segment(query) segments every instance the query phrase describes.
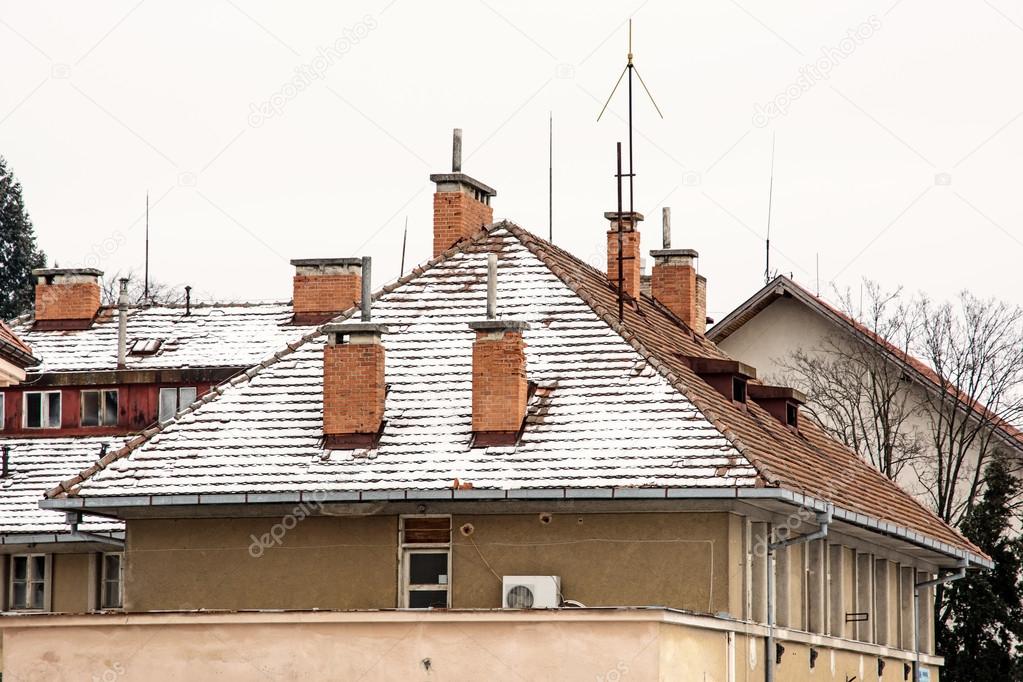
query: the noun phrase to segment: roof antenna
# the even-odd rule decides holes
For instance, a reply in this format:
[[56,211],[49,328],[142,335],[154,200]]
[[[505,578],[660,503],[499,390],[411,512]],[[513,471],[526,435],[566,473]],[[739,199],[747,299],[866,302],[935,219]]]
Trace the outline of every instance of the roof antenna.
[[405,221],[402,248],[401,258],[400,277],[403,277],[404,273],[407,241],[408,218],[406,214]]
[[767,216],[766,258],[764,275],[765,279],[765,284],[771,280],[770,259],[770,239],[771,217],[773,198],[773,183],[775,152],[775,134],[772,132],[772,145],[771,168],[769,188],[769,200]]
[[617,237],[618,283],[617,281],[618,295],[618,313],[619,323],[623,322],[624,310],[624,297],[623,292],[624,286],[623,263],[622,198],[622,155],[621,142],[617,142],[617,164],[616,168],[617,190],[617,220],[618,224]]
[[146,197],[145,228],[145,249],[144,272],[144,283],[143,302],[148,304],[149,298],[149,195],[147,190]]
[[549,241],[553,243],[553,114],[551,110],[549,113]]
[[816,296],[820,298],[820,292],[819,269],[819,252],[815,253],[816,267]]
[[[627,63],[599,115],[597,121],[602,117],[626,73],[628,73],[627,89],[628,95],[628,125],[629,163],[627,176],[629,180],[629,209],[630,215],[634,210],[634,196],[633,137],[633,97],[632,92],[633,74],[635,74],[659,116],[663,119],[663,115],[638,71],[634,63],[634,56],[632,50],[632,21],[631,17],[628,21],[628,44]],[[619,230],[621,230],[621,208],[619,208]],[[618,255],[621,257],[621,250]]]

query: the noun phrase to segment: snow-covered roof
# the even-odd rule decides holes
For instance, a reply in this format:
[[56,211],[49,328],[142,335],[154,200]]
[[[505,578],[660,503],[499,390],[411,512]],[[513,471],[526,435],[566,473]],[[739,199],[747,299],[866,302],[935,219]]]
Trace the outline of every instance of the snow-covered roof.
[[[66,534],[69,529],[63,513],[40,509],[38,504],[43,492],[73,472],[88,466],[101,456],[103,445],[110,451],[115,451],[125,443],[125,437],[88,437],[84,438],[0,438],[0,446],[8,448],[8,475],[0,479],[0,535],[6,536],[5,543],[15,542],[14,534]],[[94,532],[119,531],[123,529],[123,522],[97,517],[85,517],[79,529]]]
[[[185,306],[156,306],[129,309],[127,336],[129,351],[136,342],[139,353],[129,353],[126,359],[127,369],[157,369],[250,366],[289,341],[300,337],[313,328],[291,325],[292,309],[289,303],[225,303],[193,305],[187,315]],[[61,372],[107,370],[117,369],[118,316],[116,308],[104,307],[90,328],[82,330],[34,330],[32,318],[21,318],[12,325],[19,337],[30,346],[41,364],[32,368],[32,372]],[[142,348],[150,341],[150,349]]]
[[[728,359],[724,353],[646,295],[626,306],[623,321],[617,321],[617,294],[604,274],[511,223],[500,223],[462,243],[374,297],[373,320],[386,324],[386,424],[377,447],[370,450],[325,450],[322,446],[322,334],[315,331],[214,392],[167,424],[159,426],[47,493],[50,498],[409,490],[441,491],[468,484],[478,490],[681,488],[708,490],[774,488],[811,496],[975,553],[980,551],[896,486],[806,419],[796,434],[755,403],[737,407],[690,369],[690,358]],[[514,447],[471,448],[471,321],[480,319],[485,311],[487,253],[499,255],[499,316],[526,321],[527,374],[537,384],[520,442]]]

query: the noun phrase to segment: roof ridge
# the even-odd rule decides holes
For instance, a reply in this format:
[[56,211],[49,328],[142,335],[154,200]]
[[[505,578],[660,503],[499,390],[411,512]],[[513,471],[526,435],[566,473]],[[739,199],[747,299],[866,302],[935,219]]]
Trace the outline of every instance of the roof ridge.
[[[352,306],[327,322],[320,325],[294,342],[287,343],[285,348],[272,354],[262,361],[218,384],[205,394],[167,420],[146,428],[120,448],[101,457],[91,466],[64,480],[45,492],[44,497],[50,499],[72,493],[75,487],[116,461],[125,458],[153,437],[179,422],[181,418],[193,413],[223,395],[229,387],[235,387],[248,382],[265,369],[276,364],[310,341],[323,335],[324,325],[349,318],[360,310],[359,306]],[[437,265],[464,251],[468,247],[483,241],[494,230],[500,228],[501,223],[483,227],[475,233],[458,241],[451,247],[422,264],[415,266],[409,273],[388,285],[384,285],[370,296],[373,301],[422,275]]]
[[500,223],[567,286],[606,324],[643,357],[645,361],[667,380],[676,390],[683,394],[722,435],[755,469],[763,484],[778,486],[780,481],[771,471],[769,466],[758,458],[734,431],[722,423],[713,408],[706,406],[701,399],[695,398],[684,380],[668,367],[640,341],[637,335],[615,319],[614,315],[587,293],[581,285],[548,260],[542,248],[556,249],[594,272],[604,276],[599,270],[550,242],[509,221],[505,220]]

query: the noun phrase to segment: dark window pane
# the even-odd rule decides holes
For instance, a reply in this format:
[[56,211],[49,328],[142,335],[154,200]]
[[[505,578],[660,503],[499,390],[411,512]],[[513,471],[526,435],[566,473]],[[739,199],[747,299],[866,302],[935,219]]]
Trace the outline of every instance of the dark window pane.
[[117,391],[106,391],[103,393],[104,405],[102,420],[103,425],[113,426],[117,424],[118,402],[118,395]]
[[434,585],[447,584],[448,557],[446,553],[409,553],[410,564],[409,568],[410,584]]
[[447,591],[443,590],[426,590],[422,591],[411,591],[409,594],[409,608],[428,608],[432,607],[439,608],[447,608]]
[[41,582],[32,582],[31,603],[28,608],[38,609],[43,608],[44,600],[45,584]]
[[99,392],[95,391],[85,391],[81,392],[82,409],[81,426],[97,426],[99,423]]
[[61,420],[61,392],[54,392],[47,394],[49,412],[47,426],[51,428],[59,428]]
[[42,426],[41,413],[42,415],[42,395],[38,393],[28,393],[26,396],[26,405],[27,415],[26,424],[28,427],[37,428]]
[[32,580],[41,580],[45,579],[45,570],[46,560],[45,556],[39,555],[41,556],[33,556],[32,559],[33,564],[32,575]]
[[27,579],[28,558],[23,556],[16,556],[13,560],[13,572],[15,580],[23,580]]
[[13,589],[12,608],[27,608],[27,584],[23,582],[14,583]]

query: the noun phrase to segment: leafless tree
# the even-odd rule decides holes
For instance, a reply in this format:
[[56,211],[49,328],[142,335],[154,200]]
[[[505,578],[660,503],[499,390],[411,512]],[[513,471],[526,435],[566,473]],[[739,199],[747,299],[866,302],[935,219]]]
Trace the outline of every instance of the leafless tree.
[[145,304],[160,305],[183,303],[185,298],[184,286],[175,286],[150,280],[149,285],[148,298],[142,276],[132,269],[123,274],[118,272],[108,276],[102,281],[101,290],[101,300],[104,305],[117,305],[120,293],[120,279],[127,278],[129,300],[132,305],[141,305]]
[[[958,523],[979,498],[983,488],[983,472],[991,458],[1010,449],[1011,432],[1023,418],[1023,308],[992,299],[981,299],[963,291],[957,303],[935,304],[924,298],[916,303],[924,320],[919,345],[921,358],[936,371],[937,388],[927,393],[927,404],[933,427],[932,440],[935,462],[920,473],[936,512],[946,521]],[[1020,459],[1016,454],[1015,460],[1018,471]]]
[[914,426],[919,422],[920,402],[913,392],[906,390],[907,376],[901,367],[892,361],[892,355],[906,357],[919,324],[915,309],[904,300],[901,290],[885,291],[871,281],[865,284],[865,309],[855,310],[850,293],[839,294],[841,313],[861,321],[859,335],[829,335],[818,348],[800,348],[780,361],[786,372],[786,379],[807,394],[807,409],[824,427],[885,475],[895,480],[909,463],[920,457],[927,443],[927,437]]

